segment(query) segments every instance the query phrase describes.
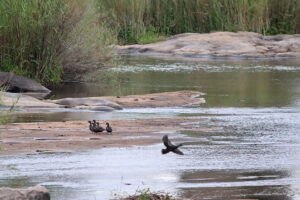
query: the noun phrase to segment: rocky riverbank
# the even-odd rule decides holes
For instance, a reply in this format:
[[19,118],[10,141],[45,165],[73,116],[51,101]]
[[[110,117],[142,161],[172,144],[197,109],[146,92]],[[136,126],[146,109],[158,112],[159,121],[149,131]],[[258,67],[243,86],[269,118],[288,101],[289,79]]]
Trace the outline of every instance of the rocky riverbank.
[[0,200],[50,200],[50,194],[48,190],[45,187],[41,186],[33,186],[35,187],[23,188],[19,189],[4,187],[0,187]]
[[227,57],[244,58],[281,58],[300,57],[300,34],[291,35],[287,35],[265,36],[258,33],[248,32],[239,32],[235,33],[231,32],[215,32],[213,33],[204,34],[194,33],[186,33],[173,36],[164,41],[143,45],[133,45],[117,46],[115,50],[119,53],[128,54],[157,55],[177,56],[198,58],[205,57],[221,57],[229,58]]
[[2,106],[9,106],[14,105],[15,107],[30,108],[44,108],[53,109],[51,108],[81,109],[97,111],[108,111],[119,110],[125,108],[150,107],[160,107],[181,106],[193,104],[200,104],[206,101],[202,98],[196,98],[201,96],[202,93],[195,91],[177,91],[175,92],[169,92],[149,94],[141,95],[119,96],[90,97],[82,98],[67,98],[55,100],[40,100],[28,95],[12,93],[0,92]]
[[[46,122],[11,124],[1,127],[1,136],[0,145],[2,149],[0,155],[29,154],[35,153],[54,152],[94,149],[105,147],[109,147],[153,144],[161,141],[161,136],[160,131],[173,131],[200,128],[193,125],[186,125],[185,122],[199,121],[200,119],[175,117],[175,118],[158,119],[118,120],[110,120],[110,123],[113,128],[113,134],[102,133],[96,134],[92,134],[89,129],[88,121]],[[84,109],[96,111],[112,111],[125,108],[144,107],[159,107],[182,106],[194,104],[200,104],[206,101],[202,98],[198,98],[202,93],[195,91],[179,91],[175,92],[170,92],[140,95],[124,96],[117,96],[78,98],[68,98],[57,100],[39,100],[31,96],[9,93],[1,93],[2,99],[4,105],[8,106],[15,104],[18,113],[18,107],[22,108],[22,112],[30,112],[30,108],[45,108],[49,110],[60,108],[71,109]],[[32,110],[37,113],[37,109]]]

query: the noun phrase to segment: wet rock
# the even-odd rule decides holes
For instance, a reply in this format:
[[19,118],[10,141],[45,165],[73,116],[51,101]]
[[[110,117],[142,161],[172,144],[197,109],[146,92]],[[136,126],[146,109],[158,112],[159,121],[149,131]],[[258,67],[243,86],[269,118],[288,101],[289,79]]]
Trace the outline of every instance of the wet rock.
[[45,87],[33,80],[26,78],[22,76],[16,75],[12,73],[4,72],[0,72],[0,87],[8,88],[6,90],[9,92],[33,92],[46,93],[50,93],[51,91]]
[[99,111],[112,111],[116,109],[121,111],[122,107],[116,103],[115,103],[111,101],[100,99],[96,99],[96,97],[88,97],[86,98],[66,98],[52,101],[55,103],[60,105],[64,105],[66,107],[71,107],[83,109],[89,109]]
[[136,95],[122,96],[122,98],[118,98],[114,96],[93,97],[79,98],[67,98],[56,100],[40,100],[33,97],[22,94],[9,93],[5,92],[0,92],[0,96],[2,101],[0,105],[6,106],[10,106],[14,105],[19,107],[42,108],[49,108],[49,110],[56,108],[62,108],[83,109],[97,111],[103,111],[108,112],[116,110],[120,110],[124,108],[153,107],[159,107],[182,106],[192,106],[198,104],[205,103],[205,98],[198,98],[203,93],[195,91],[177,91],[175,92],[154,93],[152,94]]
[[115,110],[114,108],[107,106],[97,106],[93,107],[90,107],[90,110],[96,111],[111,112]]
[[17,189],[5,187],[1,187],[0,190],[0,200],[50,200],[50,194],[48,190],[45,187],[41,186],[33,186],[35,187],[30,187],[26,189]]
[[6,106],[10,106],[14,105],[20,107],[38,107],[57,108],[62,106],[46,101],[44,101],[34,98],[34,97],[22,94],[12,93],[4,92],[0,92],[1,101],[1,105]]
[[140,95],[136,95],[122,96],[122,98],[117,98],[113,96],[102,97],[98,97],[100,98],[111,101],[115,102],[125,108],[152,107],[161,107],[182,106],[187,105],[200,104],[205,103],[205,99],[203,98],[199,98],[202,94],[201,92],[193,91],[177,91],[175,92],[169,92],[157,93]]
[[235,33],[231,32],[215,32],[213,33],[205,34],[191,33],[187,33],[176,35],[164,41],[143,45],[133,45],[117,46],[116,49],[118,53],[141,54],[148,54],[155,55],[159,54],[172,56],[195,57],[237,57],[256,58],[275,57],[279,58],[286,57],[300,57],[300,34],[290,35],[264,36],[260,34],[251,32],[239,32]]

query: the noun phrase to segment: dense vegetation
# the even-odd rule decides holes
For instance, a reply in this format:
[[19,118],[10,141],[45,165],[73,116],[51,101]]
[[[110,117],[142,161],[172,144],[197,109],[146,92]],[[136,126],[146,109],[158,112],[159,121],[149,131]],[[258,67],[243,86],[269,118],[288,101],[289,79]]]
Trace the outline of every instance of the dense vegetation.
[[102,30],[100,23],[98,22],[99,16],[96,12],[95,7],[92,0],[53,0],[49,1],[33,0],[0,0],[0,71],[9,71],[32,78],[45,84],[55,83],[59,82],[63,71],[62,66],[71,66],[77,63],[83,62],[88,63],[90,58],[103,59],[107,53],[105,48],[108,39],[107,35],[111,35]]
[[268,35],[277,34],[287,34],[300,33],[300,0],[204,0],[128,0],[124,1],[120,0],[97,0],[102,14],[106,12],[105,20],[118,30],[118,38],[120,43],[141,43],[152,42],[158,39],[160,35],[170,35],[187,32],[197,32],[201,33],[215,31],[250,31],[257,32]]
[[145,43],[154,42],[165,36],[186,32],[237,31],[252,31],[264,34],[291,34],[300,32],[300,0],[175,0],[53,0],[49,1],[33,0],[0,0],[0,71],[9,71],[32,78],[45,84],[58,83],[63,72],[67,69],[79,69],[102,65],[111,58],[111,52],[109,46],[117,40],[120,44],[131,43]]

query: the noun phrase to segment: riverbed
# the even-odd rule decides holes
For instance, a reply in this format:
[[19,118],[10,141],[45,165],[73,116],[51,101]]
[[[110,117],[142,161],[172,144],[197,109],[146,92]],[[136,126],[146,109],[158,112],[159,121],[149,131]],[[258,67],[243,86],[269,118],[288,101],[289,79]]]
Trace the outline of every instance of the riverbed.
[[234,199],[243,198],[300,200],[300,60],[295,59],[273,60],[248,60],[238,59],[234,60],[212,59],[189,60],[132,56],[123,56],[119,66],[100,71],[91,77],[99,82],[67,82],[53,89],[52,99],[68,97],[103,96],[119,96],[183,90],[195,90],[205,93],[205,104],[182,107],[144,108],[133,108],[110,112],[79,111],[69,112],[62,109],[49,112],[19,112],[13,116],[13,122],[28,122],[85,120],[93,118],[98,120],[125,119],[188,117],[199,119],[199,123],[193,125],[201,127],[201,131],[193,130],[161,131],[161,135],[166,134],[171,138],[185,143],[181,150],[186,154],[182,157],[174,154],[161,155],[162,144],[117,148],[106,148],[69,153],[47,153],[35,155],[9,156],[0,156],[0,185],[15,187],[29,186],[39,184],[46,186],[51,192],[52,199],[56,200],[83,199],[81,200],[110,199],[120,195],[133,194],[137,191],[149,188],[153,191],[164,191],[180,197],[191,199]]

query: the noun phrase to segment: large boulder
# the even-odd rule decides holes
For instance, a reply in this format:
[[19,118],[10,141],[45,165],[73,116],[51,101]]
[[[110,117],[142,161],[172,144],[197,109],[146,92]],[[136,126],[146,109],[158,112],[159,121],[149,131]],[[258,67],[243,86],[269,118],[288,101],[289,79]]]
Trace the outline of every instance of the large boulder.
[[51,91],[45,87],[33,80],[17,75],[14,74],[10,72],[0,72],[0,87],[2,87],[6,88],[7,91],[12,92],[33,92],[46,93],[50,93]]
[[41,186],[33,186],[35,187],[31,187],[24,189],[17,189],[6,187],[1,187],[0,190],[0,200],[50,200],[50,194],[48,190],[45,187]]
[[116,46],[117,53],[134,54],[157,55],[177,56],[190,57],[196,58],[201,57],[232,57],[255,58],[267,58],[300,57],[300,34],[288,35],[264,36],[258,33],[248,32],[239,32],[235,33],[231,32],[216,32],[205,34],[195,33],[186,33],[173,36],[164,41],[143,45],[134,45]]

